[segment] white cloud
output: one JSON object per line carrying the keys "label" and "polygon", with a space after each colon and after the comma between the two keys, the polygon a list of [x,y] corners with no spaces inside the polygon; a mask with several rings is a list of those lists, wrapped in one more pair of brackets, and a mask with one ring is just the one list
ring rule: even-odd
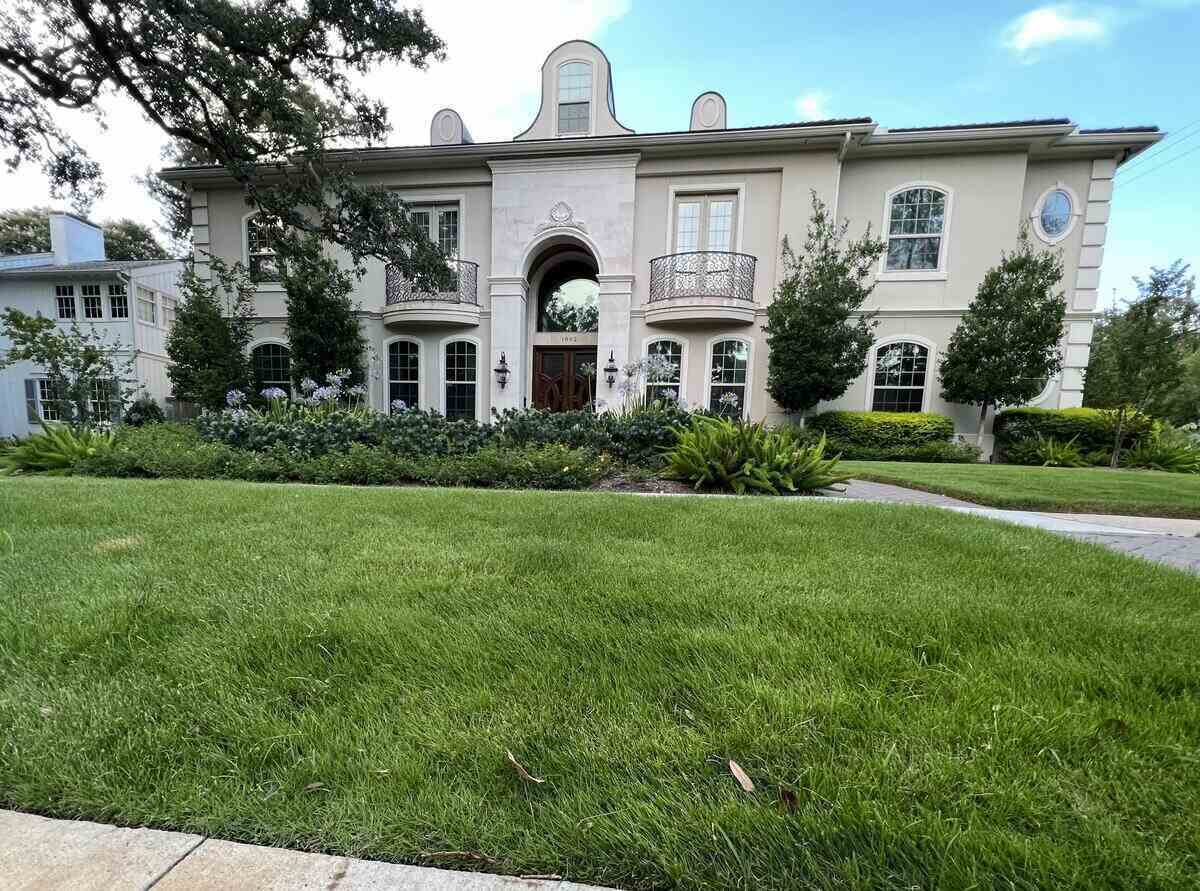
{"label": "white cloud", "polygon": [[[512,6],[490,0],[447,0],[429,5],[424,14],[431,27],[446,43],[447,60],[430,64],[426,72],[396,65],[374,71],[362,80],[367,91],[388,103],[393,130],[387,142],[394,145],[428,144],[430,121],[435,111],[446,106],[456,108],[476,141],[508,140],[526,128],[533,120],[539,104],[540,66],[551,49],[571,38],[599,39],[605,28],[628,12],[631,0],[538,0],[522,4],[519,15],[514,15]],[[148,168],[161,166],[160,147],[167,141],[158,129],[144,120],[133,102],[110,98],[104,105],[108,120],[107,133],[85,114],[62,115],[58,117],[101,164],[108,188],[105,196],[92,209],[95,220],[128,215],[144,221],[157,220],[158,208],[133,179]],[[66,208],[69,202],[51,200],[40,170],[28,166],[15,173],[0,170],[0,210],[43,203]]]}
{"label": "white cloud", "polygon": [[1061,42],[1091,43],[1103,41],[1109,34],[1109,17],[1106,11],[1100,10],[1089,12],[1078,11],[1072,5],[1060,4],[1040,7],[1022,15],[1009,25],[1005,33],[1004,43],[1011,51],[1024,56],[1044,47]]}
{"label": "white cloud", "polygon": [[819,91],[810,91],[798,97],[795,101],[795,108],[802,120],[821,120],[828,117],[827,104],[829,97],[826,93]]}

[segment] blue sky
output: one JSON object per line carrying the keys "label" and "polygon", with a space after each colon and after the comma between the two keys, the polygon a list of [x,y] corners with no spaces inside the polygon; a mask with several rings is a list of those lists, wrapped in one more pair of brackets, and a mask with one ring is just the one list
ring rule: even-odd
{"label": "blue sky", "polygon": [[[509,139],[528,125],[537,109],[539,68],[547,52],[566,39],[584,36],[603,46],[613,65],[618,118],[639,132],[686,129],[692,100],[703,90],[718,89],[727,99],[731,127],[826,117],[869,116],[888,127],[1068,116],[1084,127],[1155,124],[1175,135],[1118,174],[1102,279],[1102,303],[1131,293],[1130,277],[1180,257],[1200,268],[1200,0],[1138,0],[1121,4],[957,3],[883,3],[739,2],[718,4],[624,0],[426,0],[425,10],[432,27],[447,40],[449,58],[424,72],[393,68],[372,73],[364,85],[390,105],[394,127],[391,144],[424,144],[433,112],[448,105],[459,110],[477,141]],[[153,220],[157,211],[133,177],[158,163],[162,136],[128,104],[109,100],[107,133],[79,115],[60,117],[104,165],[109,192],[90,212],[97,220],[121,215]],[[51,203],[36,172],[0,173],[0,209]]]}

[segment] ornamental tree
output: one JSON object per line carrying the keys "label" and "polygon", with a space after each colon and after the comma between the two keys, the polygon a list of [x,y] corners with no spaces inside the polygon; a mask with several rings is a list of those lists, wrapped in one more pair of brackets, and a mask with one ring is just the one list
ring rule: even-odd
{"label": "ornamental tree", "polygon": [[989,408],[1001,405],[1020,405],[1040,394],[1048,379],[1062,370],[1060,345],[1067,303],[1058,287],[1063,274],[1061,258],[1058,253],[1034,251],[1027,232],[1022,230],[1015,252],[1003,254],[999,264],[987,271],[977,293],[952,336],[940,368],[943,400],[981,406],[977,439],[981,445]]}
{"label": "ornamental tree", "polygon": [[420,67],[443,56],[443,42],[429,29],[420,11],[401,8],[394,0],[301,0],[295,3],[225,0],[147,0],[134,4],[112,0],[7,0],[0,14],[0,147],[10,168],[40,163],[55,195],[69,195],[83,208],[103,191],[102,170],[60,122],[62,110],[74,110],[102,118],[105,96],[125,96],[170,139],[185,143],[222,167],[242,187],[248,203],[286,229],[279,249],[284,256],[330,243],[340,246],[356,267],[368,256],[380,258],[432,291],[449,275],[442,255],[392,191],[357,181],[335,149],[339,144],[378,144],[389,130],[385,106],[355,87],[355,77],[382,63],[405,63]]}
{"label": "ornamental tree", "polygon": [[167,336],[166,350],[173,363],[167,370],[176,397],[209,409],[222,409],[229,390],[248,390],[251,374],[247,350],[253,334],[255,286],[243,265],[238,263],[231,267],[214,258],[211,262],[212,275],[209,279],[200,279],[191,263],[186,267],[181,281],[182,297],[175,322]]}
{"label": "ornamental tree", "polygon": [[782,254],[786,273],[768,309],[765,329],[769,351],[767,389],[774,400],[789,413],[803,413],[823,401],[840,397],[865,370],[876,324],[871,314],[860,311],[875,285],[867,282],[872,268],[886,247],[882,241],[871,236],[870,225],[861,237],[847,242],[848,220],[838,224],[827,207],[812,191],[812,214],[802,251],[794,253],[785,237]]}
{"label": "ornamental tree", "polygon": [[363,359],[367,344],[350,298],[354,282],[353,275],[339,267],[335,261],[323,255],[313,236],[308,236],[308,242],[282,263],[281,280],[286,290],[287,324],[291,372],[294,382],[305,379],[325,380],[330,373],[346,370],[350,372],[348,382],[356,384],[364,381]]}
{"label": "ornamental tree", "polygon": [[1185,348],[1193,341],[1197,307],[1191,299],[1192,283],[1187,266],[1178,261],[1166,270],[1155,267],[1148,279],[1134,279],[1140,295],[1122,310],[1108,310],[1097,324],[1085,379],[1084,405],[1112,410],[1114,418],[1114,445],[1110,466],[1118,467],[1125,424],[1131,413],[1147,411],[1161,405],[1183,380]]}
{"label": "ornamental tree", "polygon": [[93,426],[101,419],[96,415],[100,403],[108,403],[108,417],[115,421],[120,418],[121,408],[133,392],[134,360],[131,354],[127,354],[119,340],[109,340],[93,327],[82,329],[73,319],[68,329],[40,315],[30,315],[10,307],[0,315],[0,333],[10,338],[10,345],[5,353],[0,353],[0,369],[25,361],[32,362],[47,379],[62,421],[75,429]]}

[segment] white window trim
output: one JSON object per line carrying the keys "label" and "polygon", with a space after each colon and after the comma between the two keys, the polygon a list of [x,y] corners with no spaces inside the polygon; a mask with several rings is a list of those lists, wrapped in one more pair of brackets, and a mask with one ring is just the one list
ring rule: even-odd
{"label": "white window trim", "polygon": [[[1077,222],[1084,215],[1084,210],[1081,206],[1077,195],[1073,189],[1063,182],[1059,181],[1042,192],[1034,203],[1030,215],[1030,219],[1034,233],[1041,241],[1049,245],[1055,245],[1069,237],[1076,227]],[[1041,213],[1044,202],[1054,191],[1063,191],[1069,196],[1071,203],[1071,211],[1069,223],[1065,230],[1058,236],[1051,236],[1044,231],[1041,224]]]}
{"label": "white window trim", "polygon": [[[559,61],[556,65],[555,70],[553,89],[553,116],[554,130],[556,138],[582,138],[594,136],[596,131],[597,85],[598,80],[596,73],[597,66],[594,60],[581,57],[570,57]],[[582,63],[588,65],[591,73],[592,93],[589,103],[589,126],[587,132],[577,132],[563,133],[559,131],[559,105],[564,104],[559,101],[559,81],[563,66],[572,63]]]}
{"label": "white window trim", "polygon": [[446,337],[439,342],[438,349],[438,362],[439,409],[442,415],[446,416],[446,396],[447,382],[446,348],[449,343],[464,341],[473,343],[476,347],[476,405],[475,420],[481,423],[483,419],[483,392],[482,381],[484,352],[479,337],[467,335],[455,335]]}
{"label": "white window trim", "polygon": [[408,191],[394,188],[390,190],[407,205],[412,206],[451,204],[456,202],[459,206],[459,247],[458,260],[470,260],[473,255],[469,250],[467,215],[468,202],[466,193],[429,193],[418,191]]}
{"label": "white window trim", "polygon": [[[947,269],[948,247],[951,235],[952,215],[954,200],[954,191],[950,186],[930,180],[922,180],[905,183],[897,186],[885,193],[880,233],[885,246],[879,262],[879,270],[876,277],[876,281],[945,281],[948,277]],[[894,196],[915,188],[926,188],[935,189],[945,194],[945,212],[942,232],[940,236],[938,264],[935,270],[890,270],[886,268],[887,262],[891,209]]]}
{"label": "white window trim", "polygon": [[[251,218],[259,215],[260,211],[254,210],[242,215],[240,226],[241,247],[242,261],[248,273],[250,268],[250,257],[248,237],[248,223]],[[254,282],[257,291],[270,293],[275,292],[281,293],[285,290],[281,282],[275,281],[268,282]]]}
{"label": "white window trim", "polygon": [[[103,304],[106,321],[129,322],[133,316],[130,300],[131,282],[107,282],[103,290]],[[113,315],[112,307],[114,297],[124,297],[126,312],[124,316]],[[115,285],[121,285],[124,289],[124,294],[114,294],[110,289]]]}
{"label": "white window trim", "polygon": [[745,211],[748,195],[748,185],[745,181],[717,183],[692,183],[684,181],[676,181],[668,184],[668,199],[666,229],[667,241],[665,254],[675,254],[675,233],[677,198],[691,194],[737,193],[737,222],[734,243],[732,251],[736,253],[742,253]]}
{"label": "white window trim", "polygon": [[[110,320],[110,304],[105,283],[101,282],[85,282],[79,284],[78,307],[80,320],[93,323],[105,322]],[[100,301],[101,314],[96,317],[89,317],[86,313],[86,297],[83,293],[83,287],[94,286],[100,290],[96,296]]]}
{"label": "white window trim", "polygon": [[[158,292],[143,285],[134,284],[132,296],[131,316],[138,324],[154,328],[162,328],[162,314]],[[150,322],[142,319],[138,313],[138,304],[141,299],[139,291],[145,291],[150,294],[154,305],[154,321]]]}
{"label": "white window trim", "polygon": [[[644,338],[641,345],[641,358],[646,358],[649,354],[650,344],[665,341],[674,343],[680,346],[681,353],[680,358],[680,368],[678,388],[679,399],[686,404],[687,392],[688,352],[688,341],[682,338],[668,335],[652,335]],[[650,383],[646,381],[643,385],[643,393]]]}
{"label": "white window trim", "polygon": [[59,417],[55,419],[49,419],[45,417],[45,404],[42,398],[41,383],[50,381],[50,377],[44,374],[40,375],[35,374],[30,377],[34,382],[34,393],[36,409],[38,417],[41,421],[48,423],[63,423],[61,406],[59,410]]}
{"label": "white window trim", "polygon": [[704,386],[702,407],[707,409],[711,399],[711,389],[713,384],[712,375],[714,347],[717,342],[730,340],[739,341],[747,345],[748,353],[744,398],[740,408],[741,418],[750,418],[750,407],[753,396],[753,370],[755,358],[754,342],[752,338],[737,334],[720,334],[712,337],[707,340],[705,349],[706,361],[704,372]]}
{"label": "white window trim", "polygon": [[416,344],[418,348],[418,376],[417,387],[418,401],[416,406],[410,406],[424,411],[427,400],[424,391],[427,384],[426,375],[426,352],[425,345],[419,338],[407,335],[397,335],[385,339],[382,345],[383,351],[382,356],[385,369],[384,382],[384,412],[390,414],[390,385],[392,381],[390,377],[390,362],[389,351],[391,343],[400,342],[407,342]]}
{"label": "white window trim", "polygon": [[937,345],[932,341],[917,334],[897,334],[878,340],[871,346],[870,362],[867,372],[864,410],[869,411],[873,410],[877,358],[880,349],[891,344],[901,342],[913,342],[928,349],[925,386],[923,391],[921,412],[932,412],[933,384],[937,368]]}

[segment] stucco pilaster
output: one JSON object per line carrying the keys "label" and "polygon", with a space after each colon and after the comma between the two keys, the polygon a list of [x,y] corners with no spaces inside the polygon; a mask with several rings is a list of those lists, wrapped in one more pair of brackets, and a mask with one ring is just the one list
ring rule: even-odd
{"label": "stucco pilaster", "polygon": [[[491,354],[480,358],[486,363],[483,372],[490,388],[491,404],[497,411],[522,407],[522,397],[526,390],[526,332],[528,285],[522,276],[491,276],[489,280],[491,311]],[[501,390],[493,371],[500,359],[503,352],[510,371],[508,382]]]}

